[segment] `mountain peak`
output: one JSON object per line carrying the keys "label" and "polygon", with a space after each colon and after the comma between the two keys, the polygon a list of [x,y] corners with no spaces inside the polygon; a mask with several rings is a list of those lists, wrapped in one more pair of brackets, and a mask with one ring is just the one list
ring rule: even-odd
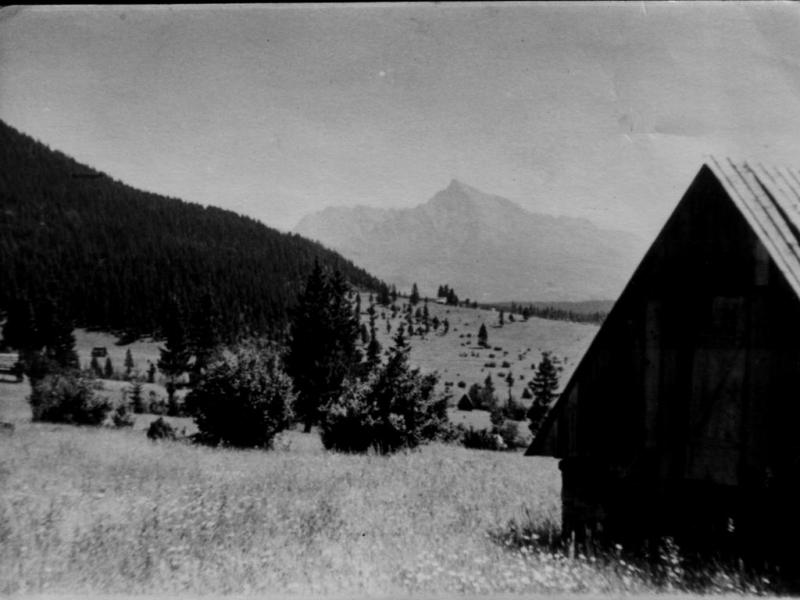
{"label": "mountain peak", "polygon": [[462,194],[473,195],[477,194],[482,195],[486,195],[476,188],[465,183],[459,179],[453,178],[450,182],[447,188],[442,191],[449,192],[457,192]]}

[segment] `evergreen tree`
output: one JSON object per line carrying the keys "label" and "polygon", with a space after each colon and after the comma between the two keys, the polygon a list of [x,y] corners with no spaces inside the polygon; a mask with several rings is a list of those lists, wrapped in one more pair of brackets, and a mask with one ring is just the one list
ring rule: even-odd
{"label": "evergreen tree", "polygon": [[420,299],[420,296],[417,285],[415,282],[412,287],[411,296],[410,294],[409,300],[411,305],[415,305],[419,303]]}
{"label": "evergreen tree", "polygon": [[450,325],[449,322],[448,318],[444,318],[442,325],[443,325],[443,331],[442,335],[446,335],[448,333]]}
{"label": "evergreen tree", "polygon": [[388,306],[391,302],[391,298],[389,288],[387,284],[381,282],[379,287],[377,299],[377,303],[383,306]]}
{"label": "evergreen tree", "polygon": [[149,364],[149,365],[147,373],[148,383],[154,383],[155,381],[156,368],[154,364],[148,360]]}
{"label": "evergreen tree", "polygon": [[134,413],[139,414],[147,412],[147,408],[144,397],[142,383],[136,380],[131,383],[130,394],[130,400]]}
{"label": "evergreen tree", "polygon": [[104,375],[105,379],[113,379],[114,375],[114,370],[112,362],[110,356],[107,356],[104,367]]}
{"label": "evergreen tree", "polygon": [[559,384],[559,374],[562,369],[557,358],[553,357],[550,352],[543,352],[534,377],[529,384],[533,394],[534,399],[528,412],[529,427],[534,436],[537,434],[547,413],[556,397]]}
{"label": "evergreen tree", "polygon": [[513,374],[509,371],[507,375],[505,380],[510,390],[514,383],[514,379]]}
{"label": "evergreen tree", "polygon": [[130,348],[129,347],[126,351],[124,362],[125,372],[125,378],[126,380],[131,378],[131,374],[134,367],[134,363],[132,355]]}
{"label": "evergreen tree", "polygon": [[479,329],[478,336],[478,342],[480,346],[484,347],[488,347],[488,333],[484,323]]}
{"label": "evergreen tree", "polygon": [[398,297],[398,293],[395,285],[392,285],[391,294],[391,299],[392,303],[396,303]]}
{"label": "evergreen tree", "polygon": [[499,310],[498,325],[502,327],[505,323],[505,314],[503,310]]}
{"label": "evergreen tree", "polygon": [[187,351],[194,356],[191,372],[193,381],[197,381],[204,371],[216,348],[222,341],[222,335],[220,329],[220,312],[211,293],[206,291],[201,298],[197,309],[193,314],[190,329]]}
{"label": "evergreen tree", "polygon": [[337,271],[330,276],[323,271],[318,262],[307,279],[305,290],[298,299],[298,303],[292,313],[291,328],[291,338],[286,363],[287,370],[293,379],[297,395],[295,414],[303,422],[306,433],[319,419],[321,409],[340,393],[345,379],[354,372],[361,358],[357,346],[359,327],[347,298],[348,286],[341,273]]}
{"label": "evergreen tree", "polygon": [[368,372],[372,372],[380,363],[380,357],[382,348],[377,338],[376,322],[374,310],[370,316],[370,339],[367,348],[367,368]]}
{"label": "evergreen tree", "polygon": [[357,291],[353,294],[355,295],[354,318],[358,321],[360,320],[361,312],[361,296]]}
{"label": "evergreen tree", "polygon": [[90,363],[90,369],[93,374],[97,377],[103,377],[103,371],[96,356],[92,355]]}
{"label": "evergreen tree", "polygon": [[168,403],[173,404],[178,379],[189,370],[191,355],[190,343],[184,323],[182,313],[176,300],[171,298],[165,310],[166,319],[162,330],[165,341],[165,345],[159,348],[160,356],[158,363],[158,368],[167,378]]}
{"label": "evergreen tree", "polygon": [[495,389],[494,383],[490,374],[488,374],[484,382],[481,393],[481,406],[487,410],[491,410],[496,406]]}

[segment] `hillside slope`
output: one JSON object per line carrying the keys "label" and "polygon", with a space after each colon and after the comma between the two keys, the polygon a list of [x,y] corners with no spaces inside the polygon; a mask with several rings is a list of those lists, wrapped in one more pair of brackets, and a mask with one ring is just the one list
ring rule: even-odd
{"label": "hillside slope", "polygon": [[646,249],[644,241],[627,232],[599,229],[588,220],[531,213],[507,199],[482,192],[455,179],[426,203],[410,209],[390,210],[362,207],[332,207],[306,217],[294,228],[297,233],[321,241],[380,277],[407,289],[416,281],[424,293],[433,294],[439,285],[447,283],[455,287],[460,297],[481,301],[554,301],[616,298]]}
{"label": "hillside slope", "polygon": [[0,121],[0,304],[0,311],[21,302],[44,312],[55,306],[78,326],[144,335],[158,330],[166,301],[170,296],[189,313],[205,299],[210,299],[227,334],[280,328],[315,259],[327,266],[338,268],[357,286],[375,290],[379,281],[334,252],[295,234],[281,233],[257,221],[228,211],[136,190],[43,145]]}

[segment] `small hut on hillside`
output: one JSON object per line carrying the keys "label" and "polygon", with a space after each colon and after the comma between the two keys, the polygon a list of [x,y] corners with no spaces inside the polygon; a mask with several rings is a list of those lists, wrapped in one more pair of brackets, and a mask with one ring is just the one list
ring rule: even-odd
{"label": "small hut on hillside", "polygon": [[685,545],[724,544],[738,552],[783,556],[800,554],[800,274],[800,172],[711,159],[700,170],[634,274],[548,416],[527,454],[560,457],[564,532],[583,536],[588,530],[626,542],[672,536]]}

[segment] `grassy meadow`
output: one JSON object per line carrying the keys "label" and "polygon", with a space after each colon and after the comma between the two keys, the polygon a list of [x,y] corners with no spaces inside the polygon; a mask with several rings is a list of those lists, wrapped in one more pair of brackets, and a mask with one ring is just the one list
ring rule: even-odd
{"label": "grassy meadow", "polygon": [[[140,427],[123,430],[30,423],[26,402],[27,384],[0,384],[0,419],[16,423],[13,433],[0,432],[0,594],[63,593],[141,593],[242,594],[259,593],[363,595],[461,593],[647,593],[669,589],[632,564],[578,556],[573,558],[510,542],[523,525],[542,530],[557,529],[560,518],[560,477],[555,460],[436,444],[388,457],[347,455],[325,452],[317,435],[290,431],[280,435],[271,452],[213,449],[176,442],[149,442]],[[758,587],[721,572],[712,591],[758,591]]]}

